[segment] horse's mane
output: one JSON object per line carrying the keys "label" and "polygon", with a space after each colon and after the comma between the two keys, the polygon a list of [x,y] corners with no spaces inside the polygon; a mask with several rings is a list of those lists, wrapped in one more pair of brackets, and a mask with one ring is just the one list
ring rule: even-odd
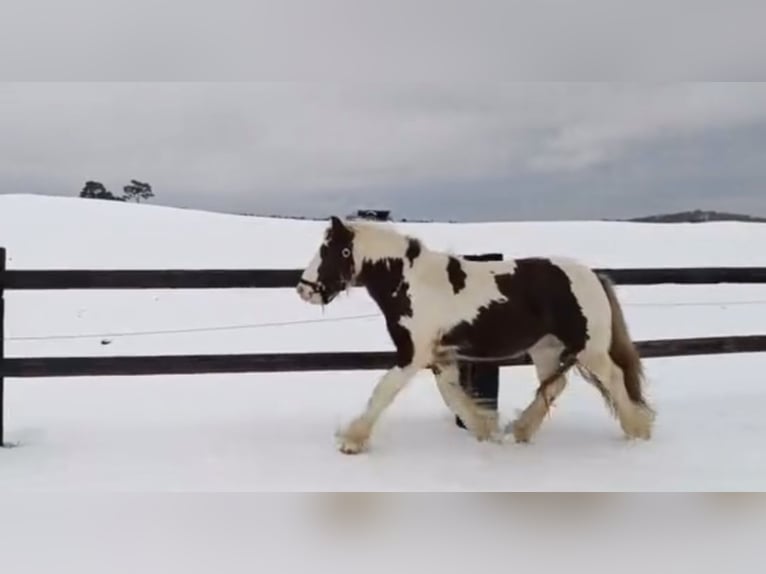
{"label": "horse's mane", "polygon": [[418,238],[402,232],[393,225],[389,223],[383,223],[361,222],[354,221],[345,224],[354,232],[360,243],[373,251],[382,251],[389,252],[402,250],[402,256],[412,240],[417,242],[421,249],[425,250],[425,246],[422,240]]}
{"label": "horse's mane", "polygon": [[356,232],[362,235],[367,235],[386,236],[394,240],[394,238],[410,238],[392,223],[384,223],[364,221],[351,221],[343,223]]}

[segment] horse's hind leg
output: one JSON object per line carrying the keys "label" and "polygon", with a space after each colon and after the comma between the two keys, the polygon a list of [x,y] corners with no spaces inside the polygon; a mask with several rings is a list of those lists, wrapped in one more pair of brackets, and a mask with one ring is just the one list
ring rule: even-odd
{"label": "horse's hind leg", "polygon": [[445,402],[452,412],[462,420],[468,430],[480,441],[489,440],[495,440],[500,434],[498,430],[498,415],[495,410],[487,408],[476,402],[467,394],[460,384],[458,364],[454,362],[440,363],[432,368],[436,379],[437,386]]}
{"label": "horse's hind leg", "polygon": [[567,383],[566,374],[563,373],[551,379],[556,373],[561,371],[561,355],[563,347],[552,346],[543,348],[531,349],[529,354],[534,364],[540,384],[532,401],[515,421],[511,423],[510,428],[517,442],[529,442],[541,425],[552,404],[565,388]]}
{"label": "horse's hind leg", "polygon": [[653,413],[647,406],[632,402],[625,386],[623,371],[611,358],[608,353],[595,353],[591,352],[582,356],[580,360],[580,371],[584,378],[597,388],[606,402],[609,409],[618,419],[622,429],[628,438],[638,438],[649,439],[651,435],[651,429],[653,421]]}

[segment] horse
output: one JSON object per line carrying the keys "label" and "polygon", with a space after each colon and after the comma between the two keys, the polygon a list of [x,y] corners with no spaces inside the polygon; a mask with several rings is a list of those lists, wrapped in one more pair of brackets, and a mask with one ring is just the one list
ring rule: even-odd
{"label": "horse", "polygon": [[[303,301],[316,305],[327,306],[341,293],[353,287],[363,287],[380,310],[395,350],[395,364],[380,377],[363,411],[336,434],[338,449],[345,454],[357,454],[367,450],[375,423],[409,381],[422,369],[431,369],[444,402],[478,441],[502,442],[511,433],[517,443],[529,443],[567,383],[567,373],[574,368],[599,391],[627,439],[650,439],[655,413],[645,397],[643,365],[628,328],[611,280],[572,258],[557,257],[530,257],[493,261],[473,261],[447,252],[430,249],[423,240],[397,231],[393,224],[343,220],[331,215],[318,249],[299,279],[295,290]],[[530,357],[540,383],[530,404],[504,430],[499,427],[497,411],[472,400],[459,383],[459,361],[500,361],[525,354]]]}

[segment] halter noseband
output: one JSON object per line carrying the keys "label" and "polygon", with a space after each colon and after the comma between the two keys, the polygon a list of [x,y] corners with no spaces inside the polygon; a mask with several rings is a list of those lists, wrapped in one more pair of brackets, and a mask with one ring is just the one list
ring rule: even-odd
{"label": "halter noseband", "polygon": [[[318,282],[313,282],[301,277],[298,283],[308,286],[321,295],[325,303],[334,297],[337,293],[334,294],[328,298],[325,286]],[[342,285],[341,289],[346,288],[349,284],[353,284],[353,268],[351,281],[347,278],[343,277]],[[351,256],[351,251],[348,247],[344,247],[342,251],[343,257],[347,258]]]}
{"label": "halter noseband", "polygon": [[323,290],[322,286],[318,283],[306,280],[307,279],[300,278],[299,281],[300,284],[304,284],[310,287],[316,291],[321,293]]}
{"label": "halter noseband", "polygon": [[323,304],[328,304],[334,297],[334,295],[329,297],[323,285],[317,282],[308,281],[308,280],[301,278],[298,283],[304,284],[310,287],[321,296]]}

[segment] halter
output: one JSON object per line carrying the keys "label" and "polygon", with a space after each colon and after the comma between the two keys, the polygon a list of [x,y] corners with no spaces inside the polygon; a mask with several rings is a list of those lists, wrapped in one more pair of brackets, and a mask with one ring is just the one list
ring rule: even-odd
{"label": "halter", "polygon": [[323,305],[325,305],[329,303],[332,298],[328,296],[326,291],[323,285],[317,282],[313,282],[302,278],[300,278],[298,283],[304,284],[310,287],[317,293],[321,296]]}
{"label": "halter", "polygon": [[316,291],[321,293],[324,291],[323,290],[322,286],[318,283],[306,280],[307,279],[300,278],[298,283],[304,284],[310,287]]}
{"label": "halter", "polygon": [[[301,277],[299,280],[299,284],[304,284],[311,288],[316,292],[320,294],[324,303],[327,304],[334,296],[328,298],[324,285],[318,282],[312,282]],[[351,249],[345,246],[342,250],[342,254],[344,258],[349,258],[352,253]],[[353,284],[353,267],[352,269],[352,277],[351,281],[347,280],[343,281],[343,289],[347,288],[349,284]]]}

